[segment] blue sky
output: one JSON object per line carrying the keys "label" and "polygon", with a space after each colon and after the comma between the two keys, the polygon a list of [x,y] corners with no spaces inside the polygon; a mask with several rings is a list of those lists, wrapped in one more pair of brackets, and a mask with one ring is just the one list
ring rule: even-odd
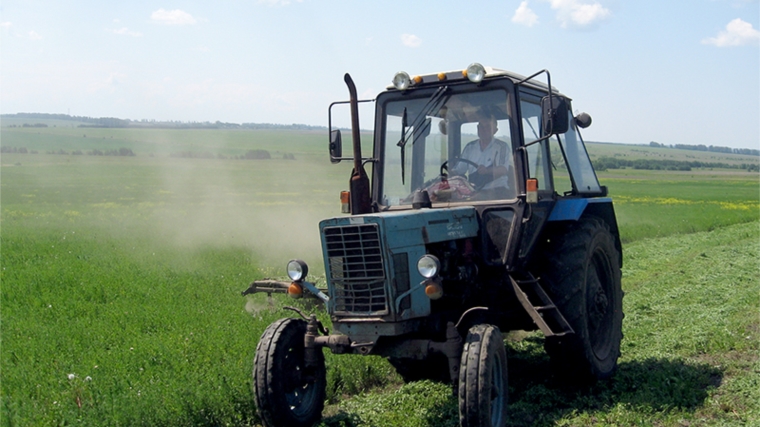
{"label": "blue sky", "polygon": [[[575,110],[589,112],[595,121],[583,134],[587,140],[630,143],[699,144],[760,149],[760,2],[756,0],[706,0],[628,1],[616,0],[438,1],[434,2],[333,0],[161,1],[69,1],[3,0],[0,4],[0,113],[35,112],[142,119],[326,125],[328,103],[348,98],[342,74],[351,72],[361,96],[371,99],[388,84],[399,69],[414,74],[460,69],[475,62],[527,75],[545,68],[551,71],[553,84],[572,98]],[[361,127],[371,126],[370,115],[364,115]]]}

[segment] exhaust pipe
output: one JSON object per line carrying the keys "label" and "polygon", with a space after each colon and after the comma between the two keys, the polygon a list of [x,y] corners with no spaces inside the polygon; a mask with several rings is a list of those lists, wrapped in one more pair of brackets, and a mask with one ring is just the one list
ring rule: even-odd
{"label": "exhaust pipe", "polygon": [[358,99],[355,85],[350,75],[346,72],[344,79],[348,87],[350,98],[350,109],[351,113],[354,165],[350,181],[350,207],[352,215],[362,214],[371,212],[370,192],[370,186],[369,179],[362,163],[361,147],[358,106]]}

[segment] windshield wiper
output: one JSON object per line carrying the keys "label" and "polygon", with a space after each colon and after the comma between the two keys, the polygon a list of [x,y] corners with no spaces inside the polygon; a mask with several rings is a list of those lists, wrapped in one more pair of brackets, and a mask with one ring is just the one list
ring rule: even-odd
{"label": "windshield wiper", "polygon": [[[426,120],[426,117],[433,111],[437,111],[445,102],[444,93],[448,90],[448,86],[441,86],[436,91],[428,100],[424,107],[420,111],[412,122],[411,127],[415,132],[407,134],[407,110],[405,106],[402,117],[402,128],[401,137],[397,145],[401,150],[400,156],[401,158],[401,172],[402,186],[405,182],[405,146],[413,134],[424,134],[430,126],[432,120]],[[424,124],[425,129],[417,129]]]}

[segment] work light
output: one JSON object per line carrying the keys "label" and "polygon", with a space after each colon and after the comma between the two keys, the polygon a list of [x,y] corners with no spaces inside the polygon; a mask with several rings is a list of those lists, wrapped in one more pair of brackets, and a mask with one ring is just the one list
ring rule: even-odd
{"label": "work light", "polygon": [[474,83],[480,83],[484,78],[486,73],[485,69],[481,64],[477,63],[471,63],[467,68],[464,73],[469,80]]}
{"label": "work light", "polygon": [[433,255],[426,254],[420,258],[417,264],[418,272],[424,277],[428,279],[435,277],[439,273],[440,267],[440,263],[438,259]]}
{"label": "work light", "polygon": [[288,262],[287,267],[287,273],[291,280],[298,282],[303,280],[306,278],[308,271],[308,267],[306,263],[301,260],[296,259]]}
{"label": "work light", "polygon": [[409,88],[412,84],[412,80],[408,73],[401,71],[396,73],[393,79],[393,84],[396,89],[401,90],[405,90]]}

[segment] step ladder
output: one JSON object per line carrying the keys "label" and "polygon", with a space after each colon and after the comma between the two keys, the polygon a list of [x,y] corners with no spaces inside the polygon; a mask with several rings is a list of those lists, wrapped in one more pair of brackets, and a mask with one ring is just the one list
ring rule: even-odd
{"label": "step ladder", "polygon": [[539,280],[532,277],[528,280],[516,280],[510,274],[510,280],[513,288],[518,299],[529,315],[545,336],[561,336],[574,333],[575,332],[546,293],[539,282]]}

